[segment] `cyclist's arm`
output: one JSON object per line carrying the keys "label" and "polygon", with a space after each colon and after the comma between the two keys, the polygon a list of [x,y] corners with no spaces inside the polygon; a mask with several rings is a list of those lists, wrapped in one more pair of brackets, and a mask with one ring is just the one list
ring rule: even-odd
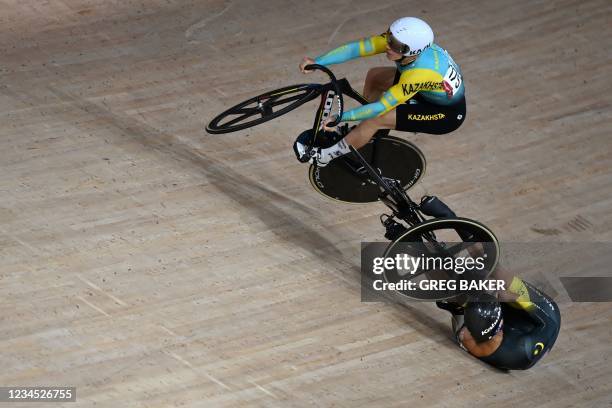
{"label": "cyclist's arm", "polygon": [[557,312],[550,298],[544,294],[532,285],[517,277],[514,277],[509,288],[509,292],[516,295],[514,302],[509,302],[509,305],[526,312],[532,319],[537,326],[545,326],[555,319],[553,315]]}
{"label": "cyclist's arm", "polygon": [[327,66],[335,64],[339,64],[356,58],[374,55],[384,52],[386,48],[386,38],[384,33],[380,35],[374,36],[345,44],[341,46],[315,58],[315,63],[321,65]]}
{"label": "cyclist's arm", "polygon": [[344,112],[342,116],[342,121],[361,121],[375,117],[390,111],[411,98],[420,90],[425,90],[424,84],[428,84],[429,87],[440,82],[441,76],[433,70],[417,68],[403,72],[397,85],[394,85],[386,91],[378,101]]}
{"label": "cyclist's arm", "polygon": [[534,309],[534,302],[541,302],[545,299],[543,294],[529,283],[515,276],[512,279],[507,292],[504,296],[500,296],[503,300],[507,299],[509,304],[514,307],[525,311],[532,317],[536,317],[536,315],[532,316]]}

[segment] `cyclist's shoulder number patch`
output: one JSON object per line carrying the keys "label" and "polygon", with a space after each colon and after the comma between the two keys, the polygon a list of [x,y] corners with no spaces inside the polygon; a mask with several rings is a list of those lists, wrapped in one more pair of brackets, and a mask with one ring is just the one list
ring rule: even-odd
{"label": "cyclist's shoulder number patch", "polygon": [[455,94],[457,93],[463,81],[462,76],[459,71],[459,68],[450,55],[445,49],[444,54],[448,60],[449,66],[443,78],[443,87],[446,92],[449,99]]}
{"label": "cyclist's shoulder number patch", "polygon": [[448,68],[443,78],[443,86],[446,93],[449,99],[453,97],[457,93],[460,88],[463,81],[462,77],[457,68],[454,64],[450,63]]}

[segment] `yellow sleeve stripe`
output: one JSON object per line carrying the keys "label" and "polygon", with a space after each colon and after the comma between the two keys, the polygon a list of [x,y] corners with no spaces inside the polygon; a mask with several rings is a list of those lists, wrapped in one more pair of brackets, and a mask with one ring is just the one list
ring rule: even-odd
{"label": "yellow sleeve stripe", "polygon": [[399,83],[412,83],[432,81],[436,81],[440,82],[443,80],[443,76],[439,73],[430,69],[426,68],[414,68],[404,72],[400,77]]}
{"label": "yellow sleeve stripe", "polygon": [[373,48],[373,53],[376,54],[382,53],[386,51],[386,46],[387,42],[386,37],[383,33],[383,35],[379,35],[371,37],[370,40],[372,44]]}
{"label": "yellow sleeve stripe", "polygon": [[380,99],[380,102],[384,105],[385,109],[385,111],[381,113],[381,114],[385,113],[389,111],[394,107],[392,106],[391,106],[387,100],[384,97]]}
{"label": "yellow sleeve stripe", "polygon": [[359,41],[359,50],[360,56],[364,56],[366,55],[365,46],[365,39],[364,41],[363,39]]}
{"label": "yellow sleeve stripe", "polygon": [[369,56],[381,53],[386,50],[386,41],[384,37],[379,35],[366,38],[359,40],[359,52],[360,56]]}
{"label": "yellow sleeve stripe", "polygon": [[515,302],[521,309],[528,310],[534,306],[530,299],[529,293],[526,286],[522,280],[518,277],[514,277],[509,288],[509,292],[516,294],[518,296]]}
{"label": "yellow sleeve stripe", "polygon": [[397,84],[393,86],[387,91],[387,92],[391,94],[395,99],[397,101],[396,104],[402,103],[406,101],[408,98],[403,93],[401,85]]}
{"label": "yellow sleeve stripe", "polygon": [[530,301],[529,296],[527,288],[524,283],[520,278],[516,277],[514,277],[511,283],[509,290],[513,293],[517,295],[518,295],[517,301]]}

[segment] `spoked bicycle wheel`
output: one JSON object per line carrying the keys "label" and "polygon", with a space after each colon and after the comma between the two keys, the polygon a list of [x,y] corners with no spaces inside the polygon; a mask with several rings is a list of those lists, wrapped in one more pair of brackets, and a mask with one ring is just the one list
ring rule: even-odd
{"label": "spoked bicycle wheel", "polygon": [[207,132],[213,134],[219,134],[233,132],[255,126],[280,116],[290,111],[315,98],[320,94],[321,85],[317,84],[302,84],[282,88],[259,95],[249,99],[225,111],[214,118],[206,127]]}
{"label": "spoked bicycle wheel", "polygon": [[488,278],[497,266],[500,256],[500,247],[497,238],[489,228],[479,222],[464,218],[447,218],[430,220],[414,226],[386,248],[383,258],[408,259],[408,268],[393,268],[382,273],[385,282],[396,283],[401,281],[413,287],[397,291],[402,295],[411,299],[424,300],[437,300],[448,299],[482,290],[475,288]]}
{"label": "spoked bicycle wheel", "polygon": [[[426,162],[425,157],[418,147],[408,141],[392,136],[384,136],[373,139],[359,150],[365,159],[385,178],[399,180],[405,191],[410,189],[421,179],[425,172]],[[380,190],[378,185],[367,177],[357,175],[353,169],[344,162],[345,158],[342,157],[334,160],[324,167],[312,165],[309,170],[309,180],[314,189],[329,198],[340,201],[352,203],[366,203],[378,201]]]}

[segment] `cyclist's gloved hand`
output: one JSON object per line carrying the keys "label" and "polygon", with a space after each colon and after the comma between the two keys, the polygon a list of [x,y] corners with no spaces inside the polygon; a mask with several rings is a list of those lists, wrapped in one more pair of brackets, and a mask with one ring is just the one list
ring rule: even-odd
{"label": "cyclist's gloved hand", "polygon": [[331,122],[336,120],[338,116],[336,115],[330,115],[328,118],[323,121],[322,125],[322,129],[329,132],[334,132],[337,125],[333,127],[328,127],[327,124]]}

